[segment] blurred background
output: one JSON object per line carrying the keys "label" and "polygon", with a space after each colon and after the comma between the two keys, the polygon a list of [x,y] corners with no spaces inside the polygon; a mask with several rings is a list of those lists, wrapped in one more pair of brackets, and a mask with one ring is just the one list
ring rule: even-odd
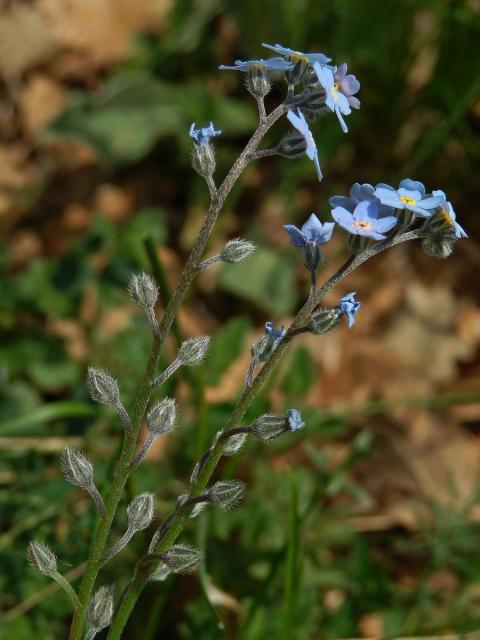
{"label": "blurred background", "polygon": [[[215,335],[207,363],[186,378],[173,377],[166,390],[182,405],[178,431],[157,446],[129,482],[126,499],[143,490],[155,491],[159,518],[166,515],[185,486],[193,464],[228,416],[248,365],[250,347],[267,320],[287,323],[306,295],[309,277],[281,226],[286,222],[302,224],[312,211],[329,220],[328,197],[346,193],[354,181],[392,184],[407,176],[447,192],[470,239],[458,242],[453,256],[441,263],[423,254],[420,246],[399,246],[362,267],[326,298],[334,306],[341,295],[354,290],[363,304],[352,331],[342,324],[326,337],[300,337],[246,417],[293,407],[301,409],[308,427],[269,446],[254,441],[218,471],[224,477],[241,477],[249,486],[243,505],[229,514],[211,511],[188,525],[181,541],[199,546],[207,556],[198,574],[150,584],[126,631],[126,638],[216,639],[294,639],[390,637],[468,633],[480,628],[480,463],[480,339],[479,246],[480,0],[276,0],[229,2],[209,0],[1,0],[0,5],[0,264],[0,461],[1,639],[65,638],[71,614],[66,596],[26,565],[25,550],[32,537],[45,541],[58,553],[61,571],[78,587],[95,519],[87,495],[65,484],[57,459],[64,445],[81,447],[94,461],[98,486],[105,488],[122,431],[114,415],[89,401],[84,382],[86,365],[95,364],[115,372],[128,408],[145,364],[150,342],[146,321],[124,293],[129,274],[145,269],[156,274],[164,303],[176,281],[209,204],[206,186],[190,167],[188,126],[213,123],[224,132],[217,140],[217,181],[223,177],[257,124],[256,107],[239,73],[217,71],[218,64],[269,55],[260,42],[281,43],[295,49],[326,52],[338,64],[345,60],[361,82],[362,109],[349,117],[350,134],[344,136],[335,117],[324,118],[313,126],[326,179],[319,184],[308,159],[268,158],[251,165],[229,198],[210,243],[208,255],[216,254],[228,238],[241,236],[257,242],[260,250],[246,263],[215,268],[197,277],[168,346],[164,365],[174,355],[178,339],[206,333]],[[141,533],[105,570],[101,581],[122,584],[148,541]],[[344,237],[340,230],[326,249],[327,263],[319,277],[326,278],[346,257]],[[284,120],[271,131],[264,146],[275,145],[287,128]],[[270,108],[283,99],[285,88],[279,81],[266,102]],[[116,539],[125,529],[125,503],[112,530]]]}

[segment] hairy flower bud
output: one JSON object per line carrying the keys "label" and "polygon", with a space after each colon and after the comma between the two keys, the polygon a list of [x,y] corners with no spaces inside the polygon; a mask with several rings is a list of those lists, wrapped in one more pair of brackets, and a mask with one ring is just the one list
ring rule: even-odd
{"label": "hairy flower bud", "polygon": [[60,459],[60,463],[64,476],[68,482],[78,487],[87,491],[90,495],[101,517],[105,517],[105,506],[103,500],[94,483],[93,478],[93,466],[87,458],[80,452],[74,449],[66,447],[63,452]]}
{"label": "hairy flower bud", "polygon": [[269,92],[271,88],[271,83],[267,67],[263,64],[256,64],[250,66],[245,83],[248,90],[253,96],[260,98],[264,98]]}
{"label": "hairy flower bud", "polygon": [[192,166],[197,173],[203,177],[210,177],[214,173],[216,166],[215,154],[213,145],[209,142],[201,144],[194,143],[192,151]]}
{"label": "hairy flower bud", "polygon": [[128,286],[128,292],[132,299],[141,307],[145,309],[150,309],[155,306],[158,296],[158,289],[156,284],[151,275],[144,272],[137,274],[133,274],[130,278]]}
{"label": "hairy flower bud", "polygon": [[185,365],[194,366],[200,364],[204,358],[209,346],[210,340],[210,336],[201,336],[201,337],[190,339],[183,342],[180,347],[177,357],[181,364]]}
{"label": "hairy flower bud", "polygon": [[223,452],[223,456],[233,456],[241,450],[245,443],[248,435],[247,433],[242,433],[240,434],[234,435],[230,437],[224,447]]}
{"label": "hairy flower bud", "polygon": [[456,239],[454,233],[446,233],[441,231],[439,232],[434,232],[430,234],[423,240],[422,245],[425,252],[430,256],[440,259],[444,259],[448,257],[452,254]]}
{"label": "hairy flower bud", "polygon": [[131,503],[127,507],[128,528],[135,532],[136,532],[146,529],[151,524],[154,513],[154,494],[146,492],[135,497]]}
{"label": "hairy flower bud", "polygon": [[337,309],[320,309],[313,313],[308,328],[310,332],[316,335],[324,334],[328,332],[336,326],[340,322],[341,316]]}
{"label": "hairy flower bud", "polygon": [[30,542],[27,553],[31,566],[44,575],[51,577],[57,572],[57,560],[55,554],[44,544],[35,540]]}
{"label": "hairy flower bud", "polygon": [[87,611],[87,617],[90,627],[87,637],[92,638],[97,632],[110,625],[113,617],[114,607],[114,585],[100,587],[90,599]]}
{"label": "hairy flower bud", "polygon": [[148,430],[152,435],[161,436],[168,434],[174,428],[176,419],[176,404],[174,399],[167,397],[162,400],[157,402],[152,406],[147,415],[147,422]]}
{"label": "hairy flower bud", "polygon": [[249,257],[256,249],[255,243],[239,238],[235,238],[227,242],[220,254],[221,260],[227,263],[237,263],[242,261]]}
{"label": "hairy flower bud", "polygon": [[92,399],[93,400],[100,403],[110,405],[116,405],[119,401],[119,388],[115,379],[103,369],[98,369],[90,366],[87,371],[87,388]]}
{"label": "hairy flower bud", "polygon": [[167,566],[169,570],[175,573],[180,573],[184,574],[193,571],[195,567],[199,562],[201,558],[201,552],[197,549],[184,545],[175,545],[160,555],[163,563]]}
{"label": "hairy flower bud", "polygon": [[296,133],[291,133],[284,136],[280,141],[276,149],[277,153],[287,158],[295,158],[305,153],[307,147],[304,136]]}
{"label": "hairy flower bud", "polygon": [[289,429],[285,416],[268,415],[267,414],[261,416],[256,420],[252,424],[250,428],[252,433],[261,440],[267,441],[275,439]]}
{"label": "hairy flower bud", "polygon": [[236,480],[230,481],[219,481],[207,490],[206,494],[210,502],[224,509],[228,509],[234,507],[241,499],[245,489],[245,485],[243,482]]}

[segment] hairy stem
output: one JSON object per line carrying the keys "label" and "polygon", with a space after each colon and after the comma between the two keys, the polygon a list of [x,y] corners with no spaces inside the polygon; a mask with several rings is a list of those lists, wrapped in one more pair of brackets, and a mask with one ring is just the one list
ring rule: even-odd
{"label": "hairy stem", "polygon": [[106,500],[106,516],[97,526],[79,593],[79,605],[74,614],[70,632],[69,640],[80,640],[85,623],[86,610],[100,568],[99,561],[105,548],[112,523],[130,471],[129,464],[134,451],[138,432],[144,419],[151,393],[151,381],[154,377],[163,346],[170,329],[175,320],[176,314],[196,273],[210,235],[225,200],[244,169],[250,161],[259,144],[272,125],[288,110],[287,106],[281,104],[261,121],[240,155],[232,166],[218,190],[212,178],[206,179],[211,198],[211,203],[207,214],[178,283],[166,309],[155,336],[144,377],[139,387],[132,412],[132,426],[131,433],[125,433],[121,454]]}
{"label": "hairy stem", "polygon": [[66,578],[58,572],[55,572],[52,576],[53,580],[63,589],[68,596],[72,604],[74,609],[78,608],[79,602],[76,592]]}
{"label": "hairy stem", "polygon": [[[295,317],[285,336],[278,344],[250,386],[245,388],[223,428],[223,432],[233,429],[243,417],[251,403],[287,349],[291,339],[309,320],[312,313],[327,293],[349,274],[367,260],[388,248],[397,244],[423,237],[424,233],[420,229],[395,236],[365,249],[362,253],[351,257],[312,295],[307,300]],[[156,568],[156,563],[152,563],[152,567],[137,570],[116,612],[107,637],[108,640],[119,640],[130,615],[138,599],[150,576]],[[206,487],[222,455],[226,442],[220,437],[209,451],[209,455],[195,481],[191,483],[188,495],[191,499],[200,496]],[[173,544],[180,534],[190,514],[184,510],[178,510],[168,517],[168,530],[163,530],[158,544],[150,552],[160,553],[165,551]]]}

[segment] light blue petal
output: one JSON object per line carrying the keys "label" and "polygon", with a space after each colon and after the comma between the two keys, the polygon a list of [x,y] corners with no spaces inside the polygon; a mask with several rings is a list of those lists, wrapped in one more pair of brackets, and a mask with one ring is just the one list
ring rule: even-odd
{"label": "light blue petal", "polygon": [[402,188],[406,189],[409,191],[418,191],[423,198],[425,195],[425,187],[422,182],[413,180],[408,178],[401,180],[399,185],[399,189]]}
{"label": "light blue petal", "polygon": [[398,221],[398,219],[394,216],[390,216],[388,217],[380,218],[376,220],[374,225],[375,231],[381,233],[385,233],[389,231],[395,227]]}
{"label": "light blue petal", "polygon": [[444,200],[445,199],[441,196],[434,196],[423,199],[419,203],[419,205],[424,209],[432,209],[440,206]]}
{"label": "light blue petal", "polygon": [[335,112],[340,123],[342,130],[344,133],[348,133],[348,128],[343,118],[340,108],[336,104],[335,108]]}
{"label": "light blue petal", "polygon": [[358,202],[359,201],[352,197],[338,196],[333,196],[329,199],[329,203],[333,208],[338,206],[342,207],[346,209],[352,214]]}
{"label": "light blue petal", "polygon": [[375,196],[379,199],[382,204],[395,208],[399,208],[403,209],[404,205],[399,199],[398,194],[393,190],[387,189],[383,187],[375,189]]}
{"label": "light blue petal", "polygon": [[302,232],[295,226],[290,224],[286,224],[288,225],[283,225],[283,227],[289,235],[291,240],[291,245],[298,247],[304,246],[306,243],[306,239]]}

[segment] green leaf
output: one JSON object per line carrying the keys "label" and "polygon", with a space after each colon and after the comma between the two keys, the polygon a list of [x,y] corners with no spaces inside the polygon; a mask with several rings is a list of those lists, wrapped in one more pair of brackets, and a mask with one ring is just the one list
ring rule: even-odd
{"label": "green leaf", "polygon": [[225,369],[239,356],[242,350],[245,338],[251,326],[250,321],[244,317],[230,319],[221,330],[216,333],[213,337],[208,359],[205,366],[208,385],[217,383]]}
{"label": "green leaf", "polygon": [[300,347],[293,353],[287,370],[282,381],[282,388],[287,396],[293,398],[297,398],[307,393],[316,377],[316,369],[309,351],[304,347]]}

